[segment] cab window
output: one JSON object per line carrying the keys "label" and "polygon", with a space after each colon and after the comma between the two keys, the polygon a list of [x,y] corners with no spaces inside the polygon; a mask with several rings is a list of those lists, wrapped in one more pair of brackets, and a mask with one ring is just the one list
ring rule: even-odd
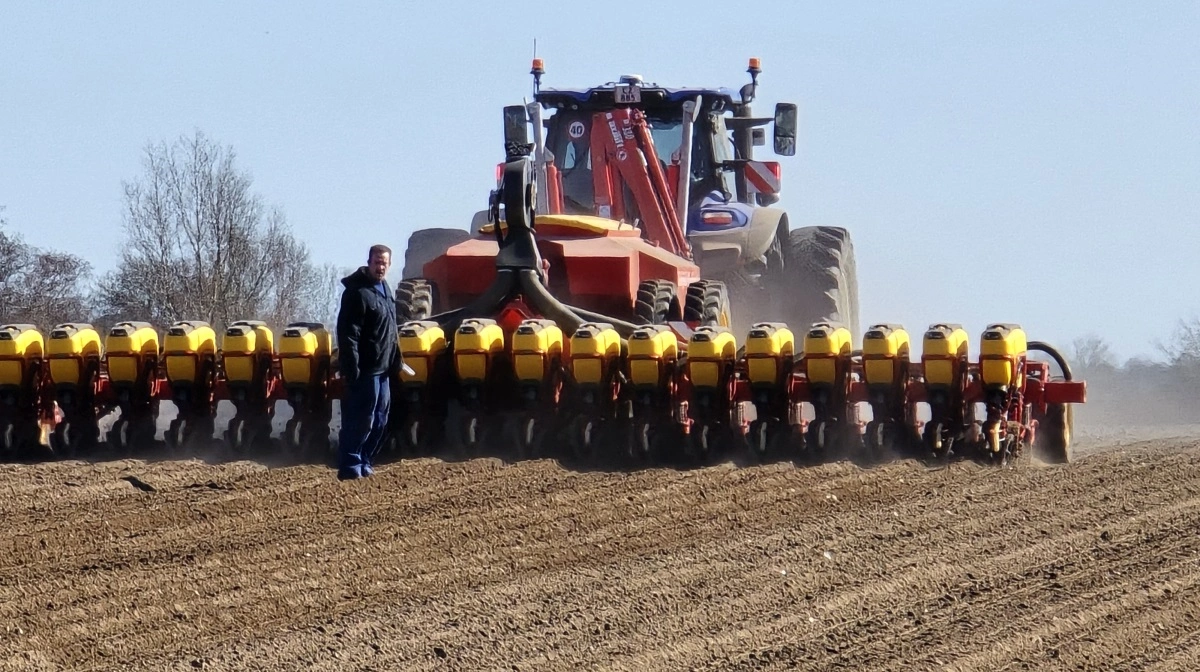
{"label": "cab window", "polygon": [[[726,129],[723,116],[714,114],[709,117],[712,131],[712,143],[714,163],[716,165],[735,159],[735,150],[732,140]],[[733,171],[717,168],[715,171],[720,181],[720,188],[732,198],[736,193],[736,181]]]}

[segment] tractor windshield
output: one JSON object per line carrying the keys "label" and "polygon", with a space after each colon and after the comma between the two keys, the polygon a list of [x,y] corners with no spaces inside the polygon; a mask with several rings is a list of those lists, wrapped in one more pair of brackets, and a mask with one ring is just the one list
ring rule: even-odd
{"label": "tractor windshield", "polygon": [[553,155],[553,160],[561,175],[563,206],[567,214],[594,214],[594,190],[592,178],[590,149],[591,119],[589,113],[560,111],[551,119],[546,140],[547,147]]}
{"label": "tractor windshield", "polygon": [[681,161],[680,146],[682,142],[682,122],[678,120],[669,121],[650,119],[651,133],[659,159],[667,165]]}
{"label": "tractor windshield", "polygon": [[[553,161],[561,176],[563,207],[565,212],[571,214],[595,214],[594,193],[591,157],[591,132],[593,111],[559,111],[550,119],[546,140],[547,147],[553,155]],[[656,111],[647,115],[656,152],[664,172],[668,166],[679,161],[682,138],[682,113]],[[694,132],[692,171],[693,185],[698,184],[711,169],[702,149],[705,145],[702,132]],[[693,190],[693,200],[699,195]],[[627,201],[631,201],[631,195],[627,194]]]}

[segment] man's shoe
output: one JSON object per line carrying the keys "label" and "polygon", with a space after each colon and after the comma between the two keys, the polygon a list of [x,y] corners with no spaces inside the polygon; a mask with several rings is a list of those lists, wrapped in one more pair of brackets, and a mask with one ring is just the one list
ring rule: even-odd
{"label": "man's shoe", "polygon": [[337,477],[339,481],[352,480],[362,479],[363,475],[358,469],[342,468],[338,472]]}

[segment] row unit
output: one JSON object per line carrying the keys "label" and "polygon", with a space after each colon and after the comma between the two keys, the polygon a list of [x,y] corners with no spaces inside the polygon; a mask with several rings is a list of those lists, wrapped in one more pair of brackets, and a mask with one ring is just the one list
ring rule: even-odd
{"label": "row unit", "polygon": [[[649,325],[637,328],[626,342],[610,324],[587,322],[568,337],[552,320],[525,319],[511,337],[510,346],[500,325],[489,319],[468,319],[459,326],[451,339],[435,321],[413,321],[400,326],[400,349],[412,372],[401,375],[404,381],[415,384],[429,383],[438,359],[450,349],[459,381],[483,382],[496,356],[509,355],[517,380],[532,384],[542,381],[552,360],[566,361],[576,384],[597,386],[606,380],[607,364],[622,355],[627,362],[626,378],[633,386],[660,386],[669,368],[684,362],[693,387],[721,386],[727,366],[743,359],[749,385],[778,385],[791,369],[780,364],[804,360],[809,384],[833,384],[842,379],[838,362],[860,353],[866,384],[891,384],[897,380],[897,366],[909,363],[912,352],[910,337],[901,325],[875,324],[865,333],[861,353],[853,351],[850,330],[827,322],[812,324],[799,341],[785,323],[755,323],[741,349],[734,334],[724,327],[701,326],[683,343],[671,326]],[[1027,351],[1026,334],[1018,324],[989,324],[980,338],[979,371],[985,386],[1021,386],[1019,360]],[[969,359],[969,335],[957,324],[934,324],[923,334],[921,358],[926,385],[958,385],[963,363]]]}
{"label": "row unit", "polygon": [[262,359],[278,359],[285,382],[305,383],[311,379],[313,360],[332,356],[333,338],[321,323],[293,323],[285,327],[275,349],[275,336],[263,321],[244,320],[231,323],[220,337],[208,323],[200,321],[179,321],[170,326],[164,336],[146,322],[121,322],[112,327],[103,338],[91,324],[66,323],[55,326],[46,337],[33,325],[15,324],[0,326],[0,387],[22,385],[30,362],[48,359],[50,377],[56,385],[78,384],[85,379],[88,363],[102,359],[106,362],[109,381],[116,383],[136,383],[143,379],[148,366],[158,367],[160,363],[171,383],[188,383],[201,374],[201,362],[220,358],[226,381],[253,381]]}

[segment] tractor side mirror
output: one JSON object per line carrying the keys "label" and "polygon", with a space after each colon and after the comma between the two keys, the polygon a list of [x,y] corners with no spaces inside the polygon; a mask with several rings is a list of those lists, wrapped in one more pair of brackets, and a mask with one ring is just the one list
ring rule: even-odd
{"label": "tractor side mirror", "polygon": [[518,145],[522,147],[529,145],[529,120],[525,105],[513,105],[503,107],[504,125],[504,141],[506,146]]}
{"label": "tractor side mirror", "polygon": [[798,122],[798,108],[796,104],[790,103],[777,103],[775,108],[774,127],[774,150],[776,154],[783,156],[794,156],[796,151],[796,137]]}
{"label": "tractor side mirror", "polygon": [[742,86],[739,92],[742,104],[747,104],[753,102],[756,94],[756,83],[749,83]]}

